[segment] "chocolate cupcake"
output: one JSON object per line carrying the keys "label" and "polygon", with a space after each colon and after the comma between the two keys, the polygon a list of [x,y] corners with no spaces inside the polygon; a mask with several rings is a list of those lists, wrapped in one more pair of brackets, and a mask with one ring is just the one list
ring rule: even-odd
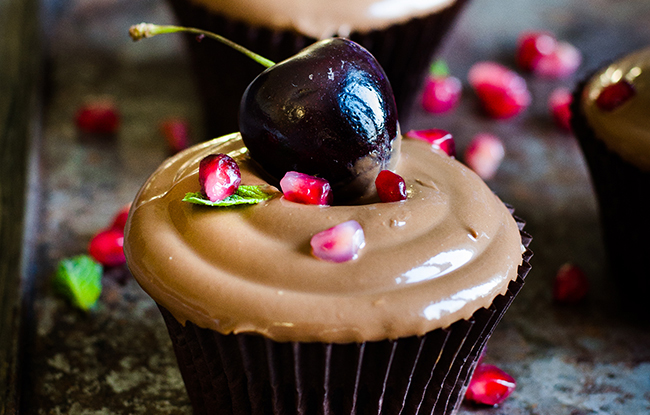
{"label": "chocolate cupcake", "polygon": [[[182,201],[186,194],[199,191],[198,162],[209,153],[229,153],[238,163],[243,185],[268,185],[249,156],[238,132],[191,148],[164,162],[143,186],[133,204],[126,230],[125,251],[130,269],[141,286],[157,301],[168,328],[195,414],[324,414],[417,413],[452,414],[457,411],[471,376],[487,340],[523,284],[530,265],[529,237],[513,214],[472,171],[453,158],[437,152],[425,141],[402,139],[400,159],[394,170],[404,179],[410,196],[402,202],[323,206],[294,203],[277,193],[269,200],[253,205],[219,208],[199,206]],[[326,262],[311,255],[309,248],[310,238],[318,232],[353,218],[365,231],[365,246],[356,259],[341,263]]]}
{"label": "chocolate cupcake", "polygon": [[625,306],[637,306],[646,310],[645,301],[637,302],[650,288],[650,272],[638,253],[650,251],[650,241],[646,236],[650,229],[650,217],[647,212],[647,195],[650,183],[650,47],[620,58],[598,70],[575,89],[572,106],[572,128],[580,144],[586,159],[599,205],[604,241],[609,264],[609,272],[621,288]]}
{"label": "chocolate cupcake", "polygon": [[[285,0],[268,1],[250,0],[169,0],[180,25],[196,27],[220,34],[275,62],[284,60],[319,39],[335,36],[347,37],[366,47],[378,60],[385,70],[393,88],[400,118],[403,125],[407,122],[410,108],[428,68],[432,56],[467,0],[445,0],[413,2],[365,0],[305,1],[298,2]],[[194,37],[187,35],[188,45],[203,106],[208,137],[214,137],[240,130],[237,124],[239,101],[246,87],[263,69],[260,65],[223,45],[209,41],[197,42]]]}

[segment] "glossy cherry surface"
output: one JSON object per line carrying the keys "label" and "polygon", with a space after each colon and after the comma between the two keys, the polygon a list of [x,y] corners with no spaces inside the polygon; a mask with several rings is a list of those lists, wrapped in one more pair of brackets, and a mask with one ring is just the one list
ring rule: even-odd
{"label": "glossy cherry surface", "polygon": [[243,96],[240,109],[240,131],[251,156],[265,171],[278,181],[289,171],[295,171],[327,179],[332,186],[335,201],[339,202],[357,198],[367,193],[379,171],[389,167],[393,152],[398,152],[399,146],[395,141],[398,131],[397,115],[392,89],[383,70],[371,54],[354,42],[340,37],[318,42],[290,58],[267,69],[250,84]]}

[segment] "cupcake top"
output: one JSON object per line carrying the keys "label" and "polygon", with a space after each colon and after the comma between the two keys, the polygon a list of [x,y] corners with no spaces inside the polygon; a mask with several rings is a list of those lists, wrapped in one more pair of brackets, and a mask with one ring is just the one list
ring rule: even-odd
{"label": "cupcake top", "polygon": [[[616,153],[623,159],[643,170],[650,171],[650,117],[648,111],[650,107],[650,47],[644,49],[631,54],[613,63],[597,73],[588,81],[583,91],[581,102],[581,107],[589,125],[598,139],[603,141],[610,150]],[[598,104],[598,99],[606,88],[617,83],[626,83],[631,87],[629,96],[621,103],[612,108],[605,108]]]}
{"label": "cupcake top", "polygon": [[[194,205],[181,201],[186,193],[199,191],[198,162],[209,153],[226,153],[238,161],[244,185],[267,184],[257,172],[239,135],[232,134],[190,148],[163,163],[144,185],[134,201],[127,226],[124,248],[131,271],[145,291],[183,323],[188,320],[199,326],[226,334],[247,332],[258,333],[278,341],[361,342],[419,335],[469,317],[479,308],[488,307],[496,296],[505,292],[510,281],[516,278],[523,251],[518,227],[509,211],[476,174],[451,157],[435,152],[427,142],[403,139],[400,159],[394,170],[406,180],[409,198],[401,202],[329,206],[306,205],[287,201],[279,192],[270,200],[254,205],[219,208]],[[351,219],[356,220],[364,230],[366,244],[357,259],[342,263],[332,263],[317,259],[310,253],[310,238],[317,233]]]}
{"label": "cupcake top", "polygon": [[202,5],[214,12],[236,20],[243,21],[255,25],[277,29],[294,30],[302,34],[318,39],[334,36],[348,36],[352,32],[368,32],[372,30],[380,30],[391,25],[405,22],[413,18],[425,16],[450,6],[456,0],[331,0],[327,1],[315,0],[275,0],[271,1],[259,0],[189,0],[197,4]]}

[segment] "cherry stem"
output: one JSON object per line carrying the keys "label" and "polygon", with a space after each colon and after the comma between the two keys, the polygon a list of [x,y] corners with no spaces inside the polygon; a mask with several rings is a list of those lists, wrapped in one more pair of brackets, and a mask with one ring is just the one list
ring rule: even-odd
{"label": "cherry stem", "polygon": [[141,23],[130,27],[129,32],[131,38],[135,41],[161,34],[185,32],[208,37],[216,40],[242,53],[267,68],[275,65],[275,62],[265,58],[234,42],[224,37],[214,33],[200,29],[169,25],[158,25],[147,23]]}

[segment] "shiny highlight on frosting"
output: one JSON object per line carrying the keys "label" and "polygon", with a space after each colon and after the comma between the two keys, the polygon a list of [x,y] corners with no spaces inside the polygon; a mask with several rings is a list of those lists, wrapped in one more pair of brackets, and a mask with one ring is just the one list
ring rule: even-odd
{"label": "shiny highlight on frosting", "polygon": [[[650,171],[650,46],[625,57],[613,63],[593,76],[584,88],[581,103],[582,108],[588,123],[598,139],[603,141],[608,148],[624,159],[643,170]],[[612,111],[602,111],[595,102],[602,89],[609,85],[617,82],[623,78],[634,86],[636,93],[631,99]]]}
{"label": "shiny highlight on frosting", "polygon": [[336,36],[348,36],[353,32],[365,32],[382,29],[391,25],[405,22],[413,18],[422,17],[453,5],[456,0],[331,0],[327,1],[315,0],[275,0],[271,1],[249,0],[189,0],[207,8],[213,12],[247,23],[275,29],[295,30],[299,33],[318,39]]}
{"label": "shiny highlight on frosting", "polygon": [[[189,320],[198,325],[224,333],[255,332],[279,341],[359,342],[419,335],[469,317],[479,308],[489,306],[497,295],[505,292],[509,282],[517,277],[517,269],[522,260],[522,245],[517,225],[506,207],[473,172],[451,157],[436,152],[424,141],[403,139],[400,160],[395,170],[406,180],[409,198],[401,202],[325,207],[288,202],[279,192],[273,199],[258,205],[216,209],[182,202],[183,194],[198,190],[198,161],[209,153],[227,152],[239,162],[243,185],[265,184],[255,170],[237,133],[192,147],[165,162],[144,185],[133,204],[126,230],[125,249],[129,267],[144,290],[182,322]],[[367,243],[357,259],[342,263],[332,263],[316,259],[310,252],[310,238],[318,232],[351,219],[361,223]]]}

